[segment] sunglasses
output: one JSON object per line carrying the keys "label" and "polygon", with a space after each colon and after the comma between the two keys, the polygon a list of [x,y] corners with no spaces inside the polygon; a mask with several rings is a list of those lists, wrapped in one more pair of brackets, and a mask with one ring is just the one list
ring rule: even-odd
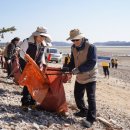
{"label": "sunglasses", "polygon": [[44,38],[46,36],[41,35],[40,36]]}
{"label": "sunglasses", "polygon": [[76,42],[80,40],[81,39],[74,39],[76,40],[71,40],[72,42]]}

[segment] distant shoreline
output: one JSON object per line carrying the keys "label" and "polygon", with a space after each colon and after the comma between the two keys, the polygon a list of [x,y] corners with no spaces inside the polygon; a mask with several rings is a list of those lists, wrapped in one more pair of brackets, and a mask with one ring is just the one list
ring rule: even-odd
{"label": "distant shoreline", "polygon": [[97,46],[95,47],[102,48],[130,48],[130,46]]}
{"label": "distant shoreline", "polygon": [[[102,48],[130,48],[130,46],[97,46],[95,47]],[[57,47],[61,48],[62,47],[67,47],[65,48],[70,47],[72,46],[54,46],[52,47]]]}

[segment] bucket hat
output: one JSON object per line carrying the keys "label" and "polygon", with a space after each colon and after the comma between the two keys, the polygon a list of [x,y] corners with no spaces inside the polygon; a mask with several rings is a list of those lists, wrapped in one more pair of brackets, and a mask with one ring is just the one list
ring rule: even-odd
{"label": "bucket hat", "polygon": [[70,34],[69,38],[65,39],[68,40],[81,39],[85,37],[86,36],[82,33],[81,33],[79,29],[73,29],[72,31],[71,29],[69,36]]}

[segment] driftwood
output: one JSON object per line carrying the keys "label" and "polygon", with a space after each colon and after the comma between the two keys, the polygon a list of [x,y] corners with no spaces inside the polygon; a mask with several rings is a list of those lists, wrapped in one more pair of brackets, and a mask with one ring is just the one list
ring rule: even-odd
{"label": "driftwood", "polygon": [[102,117],[97,117],[97,121],[98,120],[103,123],[103,124],[107,126],[107,129],[105,130],[123,130],[123,128],[116,123],[117,122],[111,119],[109,121],[105,119]]}
{"label": "driftwood", "polygon": [[112,124],[108,121],[105,119],[101,117],[97,117],[97,120],[101,121],[102,123],[109,127],[112,127]]}
{"label": "driftwood", "polygon": [[110,121],[114,126],[115,124],[116,129],[120,130],[124,129],[118,124],[117,123],[115,120],[111,119],[110,119]]}

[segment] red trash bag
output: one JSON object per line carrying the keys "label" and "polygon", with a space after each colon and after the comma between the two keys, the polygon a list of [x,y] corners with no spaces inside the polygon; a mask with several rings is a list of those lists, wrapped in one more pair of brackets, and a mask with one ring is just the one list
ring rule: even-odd
{"label": "red trash bag", "polygon": [[39,68],[33,59],[27,54],[26,53],[25,57],[27,61],[26,65],[20,77],[18,83],[19,81],[19,84],[23,86],[27,86],[27,87],[29,91],[29,92],[35,101],[36,101],[40,104],[42,103],[47,94],[49,87],[48,80],[46,76],[47,75],[45,75],[41,72]]}
{"label": "red trash bag", "polygon": [[[55,68],[49,68],[45,70],[41,71],[40,72],[40,68],[37,65],[31,58],[30,56],[26,54],[25,56],[28,62],[27,63],[21,75],[19,80],[19,84],[23,86],[27,86],[29,92],[35,101],[37,101],[40,105],[42,107],[46,110],[48,111],[55,112],[63,114],[67,111],[67,106],[64,89],[63,86],[63,81],[62,72],[58,70],[55,70]],[[49,70],[50,69],[52,70]]]}
{"label": "red trash bag", "polygon": [[67,106],[65,94],[63,85],[63,81],[62,72],[58,70],[60,70],[60,68],[58,69],[59,68],[54,68],[48,67],[46,72],[50,85],[48,92],[45,98],[41,104],[42,107],[46,110],[53,112],[61,113],[63,114],[68,111],[66,110],[68,109]]}
{"label": "red trash bag", "polygon": [[15,58],[12,64],[12,70],[11,75],[15,76],[14,77],[14,82],[18,84],[18,81],[21,75],[20,66],[18,57],[15,57]]}

